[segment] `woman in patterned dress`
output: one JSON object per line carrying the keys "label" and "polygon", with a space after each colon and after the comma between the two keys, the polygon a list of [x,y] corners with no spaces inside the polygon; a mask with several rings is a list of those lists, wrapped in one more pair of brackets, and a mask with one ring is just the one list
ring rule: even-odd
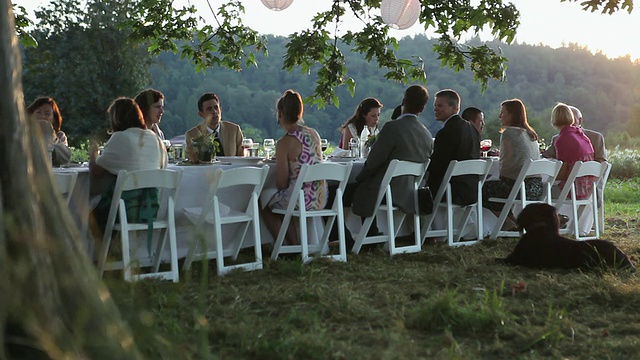
{"label": "woman in patterned dress", "polygon": [[[280,229],[283,217],[272,212],[271,209],[286,209],[289,204],[298,175],[303,164],[315,164],[322,161],[322,153],[320,143],[320,137],[316,130],[303,125],[303,103],[300,94],[292,90],[287,90],[277,102],[277,116],[278,124],[285,130],[285,134],[277,141],[276,152],[276,186],[278,191],[271,199],[263,212],[263,220],[275,239]],[[328,189],[325,181],[317,181],[304,185],[306,210],[323,209],[327,202]],[[287,244],[299,244],[299,239],[294,225],[291,222],[285,240]]]}

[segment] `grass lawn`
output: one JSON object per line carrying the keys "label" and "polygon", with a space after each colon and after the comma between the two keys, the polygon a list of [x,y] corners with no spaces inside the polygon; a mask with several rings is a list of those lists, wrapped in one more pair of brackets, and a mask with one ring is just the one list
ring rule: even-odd
{"label": "grass lawn", "polygon": [[[640,357],[640,276],[629,273],[536,270],[495,264],[493,258],[507,256],[518,239],[499,239],[468,247],[450,248],[444,245],[426,245],[422,253],[391,257],[379,247],[349,258],[347,264],[319,260],[303,267],[298,260],[265,261],[265,270],[247,273],[235,272],[221,278],[216,276],[214,261],[206,268],[195,262],[192,271],[181,274],[180,284],[148,280],[128,285],[112,274],[106,281],[124,318],[129,322],[141,351],[150,359],[514,359],[631,359]],[[637,204],[607,203],[606,232],[602,238],[616,243],[637,265],[640,251]]]}

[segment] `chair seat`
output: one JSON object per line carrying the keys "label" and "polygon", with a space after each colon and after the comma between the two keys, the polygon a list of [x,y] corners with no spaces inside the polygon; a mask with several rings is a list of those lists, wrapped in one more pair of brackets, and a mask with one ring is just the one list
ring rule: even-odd
{"label": "chair seat", "polygon": [[[127,227],[130,231],[136,231],[147,230],[148,228],[148,224],[146,223],[129,223],[128,222]],[[152,224],[152,230],[163,229],[168,228],[170,224],[166,221],[154,221]],[[117,231],[122,231],[122,227],[121,224],[114,224],[114,225],[113,229]]]}
{"label": "chair seat", "polygon": [[[308,217],[321,217],[328,216],[337,215],[337,211],[330,209],[323,209],[321,210],[307,210],[306,213]],[[272,209],[272,212],[279,214],[283,214],[283,215],[287,213],[287,210],[279,209]],[[300,216],[300,212],[299,210],[295,210],[291,213],[295,216]]]}
{"label": "chair seat", "polygon": [[[221,215],[221,224],[229,224],[243,222],[252,220],[252,216],[248,215],[243,212],[235,210],[231,210],[225,215]],[[194,207],[190,208],[183,208],[185,214],[190,221],[195,224],[201,216],[202,212],[202,208]],[[205,220],[207,223],[214,224],[214,214],[212,211],[207,214]]]}

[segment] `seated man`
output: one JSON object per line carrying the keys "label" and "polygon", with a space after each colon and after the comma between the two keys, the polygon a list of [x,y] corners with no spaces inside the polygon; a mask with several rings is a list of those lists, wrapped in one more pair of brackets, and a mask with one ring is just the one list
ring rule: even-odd
{"label": "seated man", "polygon": [[[458,93],[450,89],[445,89],[436,93],[434,104],[435,119],[444,122],[443,128],[436,134],[434,146],[428,171],[428,185],[434,197],[439,189],[451,161],[456,160],[460,161],[480,158],[480,149],[478,132],[474,126],[458,115],[461,101]],[[477,202],[477,175],[466,175],[457,177],[451,180],[452,190],[452,200],[455,205],[469,205]]]}
{"label": "seated man", "polygon": [[243,135],[240,126],[234,123],[226,121],[221,121],[221,109],[218,96],[214,93],[205,93],[198,99],[198,114],[204,122],[192,128],[185,133],[186,149],[186,156],[191,162],[196,162],[198,158],[198,150],[192,146],[191,140],[196,137],[205,134],[214,134],[220,145],[219,149],[215,156],[243,156],[243,150],[242,145]]}
{"label": "seated man", "polygon": [[468,107],[462,112],[461,117],[466,120],[474,126],[478,132],[480,140],[482,137],[482,133],[484,125],[485,125],[484,114],[481,110],[475,107]]}
{"label": "seated man", "polygon": [[[390,162],[395,159],[421,163],[427,161],[431,155],[433,144],[432,135],[428,130],[418,119],[417,115],[423,111],[429,97],[428,90],[424,86],[415,85],[408,88],[405,92],[402,105],[402,114],[397,119],[387,122],[381,130],[375,143],[361,171],[356,178],[355,191],[350,183],[345,192],[345,205],[352,205],[353,213],[362,217],[368,217],[374,215],[375,203],[380,185]],[[401,177],[392,182],[393,199],[395,204],[408,214],[415,214],[415,207],[412,180],[408,177]]]}

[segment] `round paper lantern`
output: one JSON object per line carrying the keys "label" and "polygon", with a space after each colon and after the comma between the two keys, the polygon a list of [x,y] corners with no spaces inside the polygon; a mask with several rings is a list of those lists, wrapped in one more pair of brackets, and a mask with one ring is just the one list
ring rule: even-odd
{"label": "round paper lantern", "polygon": [[264,5],[268,8],[275,11],[279,11],[283,10],[287,8],[292,4],[293,0],[261,0]]}
{"label": "round paper lantern", "polygon": [[408,28],[415,24],[418,19],[420,12],[420,4],[419,0],[383,0],[380,7],[383,21],[395,29],[403,30]]}

